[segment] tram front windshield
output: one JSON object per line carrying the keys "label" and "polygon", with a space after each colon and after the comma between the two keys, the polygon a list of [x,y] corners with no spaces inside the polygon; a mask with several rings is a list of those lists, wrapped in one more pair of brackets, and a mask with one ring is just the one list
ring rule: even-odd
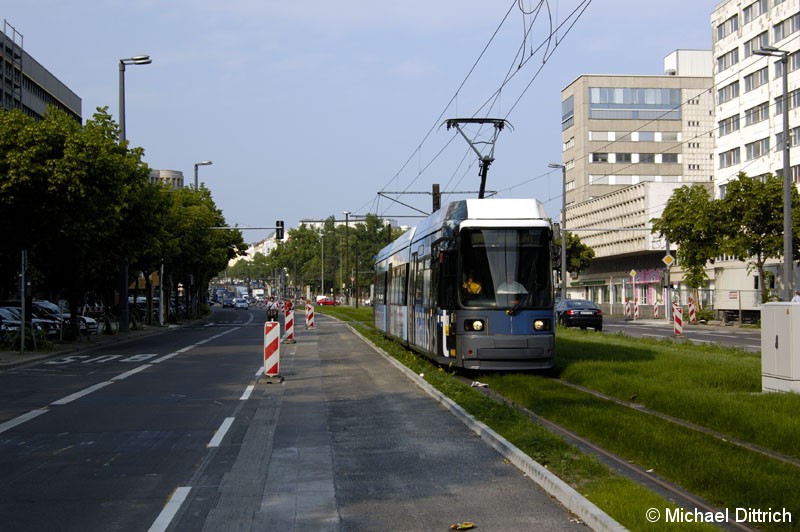
{"label": "tram front windshield", "polygon": [[524,308],[544,308],[552,306],[553,300],[549,230],[542,228],[527,228],[523,229],[466,229],[461,232],[461,291],[461,304],[467,307]]}

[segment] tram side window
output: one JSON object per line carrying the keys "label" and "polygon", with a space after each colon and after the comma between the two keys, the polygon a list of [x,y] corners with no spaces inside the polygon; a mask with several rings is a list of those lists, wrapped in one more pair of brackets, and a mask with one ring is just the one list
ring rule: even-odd
{"label": "tram side window", "polygon": [[406,305],[406,281],[408,266],[406,263],[395,267],[391,269],[391,273],[388,298],[390,304],[401,305]]}
{"label": "tram side window", "polygon": [[381,272],[376,275],[375,288],[374,298],[375,300],[375,304],[386,304],[386,297],[385,299],[386,292],[386,288],[387,272]]}

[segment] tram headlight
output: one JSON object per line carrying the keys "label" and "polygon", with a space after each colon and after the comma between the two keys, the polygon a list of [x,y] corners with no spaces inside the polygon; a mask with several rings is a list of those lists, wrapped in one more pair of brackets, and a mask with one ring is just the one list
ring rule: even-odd
{"label": "tram headlight", "polygon": [[534,330],[538,331],[549,330],[550,328],[550,321],[548,320],[540,320],[538,319],[533,322],[533,326]]}
{"label": "tram headlight", "polygon": [[465,320],[465,331],[476,332],[480,332],[484,331],[485,327],[485,321],[478,319],[474,319],[470,320]]}

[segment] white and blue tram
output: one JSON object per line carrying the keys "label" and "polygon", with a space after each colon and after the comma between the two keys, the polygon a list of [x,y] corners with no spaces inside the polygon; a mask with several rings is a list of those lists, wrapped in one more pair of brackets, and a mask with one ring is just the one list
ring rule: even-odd
{"label": "white and blue tram", "polygon": [[555,324],[552,264],[553,227],[540,201],[532,199],[468,199],[449,203],[380,251],[376,258],[374,305],[375,326],[385,334],[441,364],[476,370],[518,370],[545,369],[553,366]]}

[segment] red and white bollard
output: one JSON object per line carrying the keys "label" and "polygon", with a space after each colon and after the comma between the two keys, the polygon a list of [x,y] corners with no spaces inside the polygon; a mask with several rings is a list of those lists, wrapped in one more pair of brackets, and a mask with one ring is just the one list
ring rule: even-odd
{"label": "red and white bollard", "polygon": [[294,310],[288,307],[286,308],[285,315],[285,333],[283,343],[295,343],[294,336]]}
{"label": "red and white bollard", "polygon": [[683,311],[681,306],[674,304],[673,310],[674,326],[674,332],[676,336],[682,335],[683,329]]}
{"label": "red and white bollard", "polygon": [[280,324],[277,322],[266,322],[264,329],[264,375],[269,378],[281,378],[279,369],[280,365]]}
{"label": "red and white bollard", "polygon": [[634,320],[639,319],[640,315],[639,308],[638,297],[634,297]]}
{"label": "red and white bollard", "polygon": [[309,300],[306,304],[306,313],[305,317],[306,321],[306,329],[315,329],[314,318],[314,308],[312,304],[311,304]]}
{"label": "red and white bollard", "polygon": [[695,308],[694,301],[692,297],[689,297],[689,320],[692,324],[696,323],[696,313]]}
{"label": "red and white bollard", "polygon": [[630,318],[631,316],[631,311],[630,300],[626,296],[625,301],[624,314],[626,318]]}
{"label": "red and white bollard", "polygon": [[653,315],[655,319],[659,318],[659,307],[658,303],[654,303],[653,306]]}

